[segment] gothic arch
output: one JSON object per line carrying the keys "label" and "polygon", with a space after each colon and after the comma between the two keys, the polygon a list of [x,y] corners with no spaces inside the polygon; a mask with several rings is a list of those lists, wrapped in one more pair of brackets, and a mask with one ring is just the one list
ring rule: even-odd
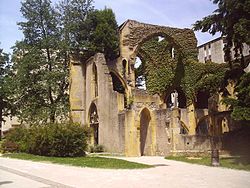
{"label": "gothic arch", "polygon": [[110,72],[111,78],[113,74],[116,78],[117,76],[117,80],[118,78],[124,88],[125,90],[125,94],[127,92],[128,88],[126,82],[120,74],[113,70],[110,70]]}
{"label": "gothic arch", "polygon": [[92,130],[93,130],[91,134],[91,142],[94,146],[95,145],[99,144],[99,118],[97,108],[95,103],[93,102],[92,102],[89,108],[88,119],[89,125]]}
{"label": "gothic arch", "polygon": [[155,36],[159,36],[160,35],[166,37],[166,39],[172,42],[176,48],[177,49],[182,52],[192,56],[195,57],[197,56],[197,41],[194,32],[190,29],[183,29],[167,27],[148,24],[141,23],[133,20],[128,20],[128,21],[124,23],[121,29],[126,26],[127,24],[130,31],[129,33],[122,41],[125,46],[129,46],[130,49],[133,50],[134,54],[137,52],[138,47],[147,40]]}
{"label": "gothic arch", "polygon": [[152,142],[152,127],[150,126],[151,120],[151,114],[148,108],[143,108],[141,111],[139,117],[140,115],[140,154],[141,156],[146,155],[150,155],[150,151],[149,149]]}
{"label": "gothic arch", "polygon": [[172,45],[175,49],[180,51],[181,53],[183,50],[183,49],[178,42],[179,41],[175,41],[175,39],[171,36],[166,33],[162,32],[159,32],[155,31],[157,32],[147,35],[139,41],[134,51],[135,54],[138,54],[139,52],[140,46],[142,46],[145,42],[150,40],[154,38],[155,37],[161,36],[165,38],[168,42],[172,44]]}
{"label": "gothic arch", "polygon": [[98,74],[97,67],[95,63],[93,63],[92,70],[92,85],[94,96],[95,97],[99,96],[98,95]]}

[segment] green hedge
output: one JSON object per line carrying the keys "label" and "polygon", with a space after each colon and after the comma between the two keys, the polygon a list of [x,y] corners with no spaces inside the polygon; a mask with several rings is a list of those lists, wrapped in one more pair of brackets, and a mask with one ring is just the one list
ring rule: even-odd
{"label": "green hedge", "polygon": [[87,148],[87,140],[89,135],[89,131],[78,124],[72,123],[64,123],[60,124],[50,124],[33,126],[29,128],[22,126],[16,128],[11,130],[7,135],[2,145],[2,150],[5,152],[23,152],[28,153],[45,156],[57,156],[61,157],[72,156],[83,156]]}

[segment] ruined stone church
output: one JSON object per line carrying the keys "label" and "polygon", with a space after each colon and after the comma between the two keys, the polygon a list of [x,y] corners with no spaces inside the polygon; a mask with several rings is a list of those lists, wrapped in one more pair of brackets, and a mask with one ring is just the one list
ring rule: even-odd
{"label": "ruined stone church", "polygon": [[[103,145],[108,152],[119,153],[129,156],[156,155],[167,155],[171,152],[186,151],[200,151],[207,150],[210,146],[208,136],[208,104],[206,96],[196,97],[201,100],[200,105],[190,104],[188,106],[184,95],[180,88],[167,88],[163,96],[157,94],[153,95],[149,94],[146,88],[141,88],[137,86],[137,79],[135,75],[135,66],[137,59],[154,58],[140,48],[143,44],[154,37],[159,37],[159,40],[168,40],[172,46],[168,46],[170,53],[170,57],[174,59],[175,49],[189,55],[197,56],[197,41],[193,31],[189,29],[182,29],[146,24],[131,20],[128,20],[119,27],[120,45],[120,55],[115,61],[106,61],[104,55],[99,53],[82,63],[80,56],[73,56],[70,68],[70,94],[71,116],[73,120],[91,128],[92,129],[90,141],[92,145],[97,144]],[[222,126],[220,131],[227,131],[230,120],[226,114],[218,120],[220,125]]]}

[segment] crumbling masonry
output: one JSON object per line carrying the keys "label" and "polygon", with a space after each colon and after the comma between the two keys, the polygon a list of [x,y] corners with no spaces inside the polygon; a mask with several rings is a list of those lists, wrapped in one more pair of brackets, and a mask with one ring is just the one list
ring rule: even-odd
{"label": "crumbling masonry", "polygon": [[[153,25],[141,23],[130,19],[120,26],[120,55],[115,61],[107,62],[103,54],[98,53],[86,62],[82,62],[80,57],[76,55],[72,58],[70,70],[70,93],[71,115],[73,120],[91,128],[92,132],[90,143],[104,145],[106,150],[110,152],[125,154],[127,156],[156,155],[167,155],[172,152],[196,150],[201,151],[206,150],[210,148],[210,144],[207,138],[208,114],[208,110],[206,106],[199,108],[195,108],[193,104],[186,105],[185,99],[179,94],[177,103],[170,107],[165,99],[177,88],[168,89],[164,96],[165,98],[159,95],[151,95],[145,90],[136,88],[135,65],[136,57],[142,57],[146,55],[150,58],[150,54],[145,54],[139,50],[144,43],[154,37],[160,36],[169,41],[173,46],[172,53],[174,48],[180,52],[191,58],[197,58],[197,42],[193,31],[189,29],[180,29]],[[220,122],[229,121],[223,117]],[[171,100],[174,100],[174,94]]]}

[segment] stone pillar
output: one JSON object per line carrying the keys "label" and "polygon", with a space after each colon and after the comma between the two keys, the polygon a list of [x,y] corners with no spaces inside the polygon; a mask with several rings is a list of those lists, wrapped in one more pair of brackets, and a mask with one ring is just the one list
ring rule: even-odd
{"label": "stone pillar", "polygon": [[172,139],[172,149],[171,147],[172,152],[176,152],[177,150],[178,141],[179,141],[178,137],[180,133],[180,113],[179,108],[172,108],[170,124],[171,135]]}
{"label": "stone pillar", "polygon": [[70,89],[69,93],[70,97],[70,110],[71,114],[70,115],[73,122],[77,122],[83,124],[87,123],[85,122],[85,94],[86,90],[85,85],[85,68],[81,63],[79,59],[81,58],[73,57],[70,64]]}
{"label": "stone pillar", "polygon": [[196,121],[195,108],[193,104],[191,104],[191,105],[187,107],[188,113],[188,119],[189,123],[188,121],[189,129],[189,135],[194,135],[196,134],[195,130],[197,125]]}

